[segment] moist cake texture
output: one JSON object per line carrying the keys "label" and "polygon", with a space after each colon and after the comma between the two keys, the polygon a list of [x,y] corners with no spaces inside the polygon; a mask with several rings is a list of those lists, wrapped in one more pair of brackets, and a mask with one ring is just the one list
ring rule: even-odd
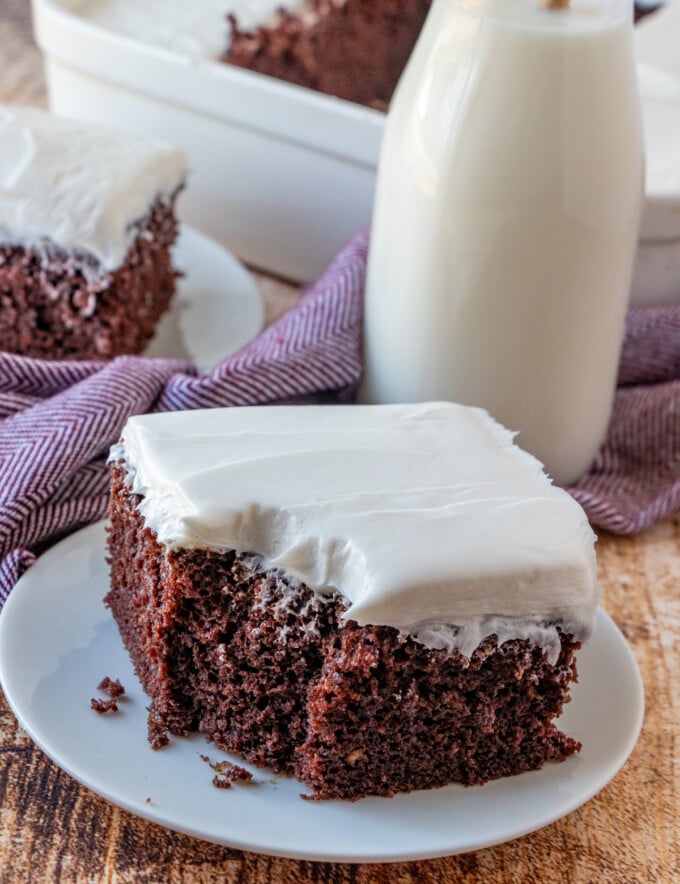
{"label": "moist cake texture", "polygon": [[417,39],[430,7],[432,0],[307,0],[281,8],[273,18],[255,28],[240,28],[236,15],[229,15],[230,33],[224,59],[229,63],[348,100],[382,109],[386,108]]}
{"label": "moist cake texture", "polygon": [[[554,725],[576,676],[574,653],[592,629],[596,600],[591,534],[579,507],[544,477],[537,462],[513,446],[511,436],[477,409],[432,404],[420,406],[299,407],[219,410],[132,418],[112,454],[109,605],[157,718],[175,735],[198,729],[222,749],[297,777],[319,798],[356,798],[462,782],[469,786],[564,759],[580,747]],[[562,530],[554,545],[570,549],[556,566],[550,548],[530,548],[530,535],[542,542],[535,514],[555,523],[557,512]],[[486,561],[478,558],[474,580],[470,560],[455,556],[486,525]],[[503,547],[504,509],[523,525]],[[398,570],[384,562],[385,585],[376,573],[392,544]],[[410,480],[395,478],[408,461],[422,463]],[[433,554],[448,530],[452,539],[449,557]],[[412,526],[409,554],[397,549],[406,524]],[[235,532],[249,545],[228,547],[224,537]],[[515,473],[510,484],[492,480],[500,462],[500,473]],[[468,446],[481,442],[489,449],[480,459]],[[512,550],[523,546],[523,576]],[[280,475],[279,487],[269,491],[272,468]],[[476,467],[491,475],[490,483],[479,482]],[[378,550],[359,559],[365,541]],[[451,470],[459,470],[459,486],[451,487]],[[320,470],[324,459],[329,477],[324,484]]]}
{"label": "moist cake texture", "polygon": [[0,107],[0,350],[39,358],[107,359],[123,353],[140,353],[154,332],[157,320],[166,309],[174,292],[177,273],[172,267],[170,249],[178,233],[173,206],[186,174],[184,155],[173,147],[129,135],[62,119],[30,108]]}

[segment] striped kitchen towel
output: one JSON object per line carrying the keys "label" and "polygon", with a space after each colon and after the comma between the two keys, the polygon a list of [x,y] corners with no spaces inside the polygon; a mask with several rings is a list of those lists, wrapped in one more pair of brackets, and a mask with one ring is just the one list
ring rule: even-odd
{"label": "striped kitchen towel", "polygon": [[[368,233],[364,230],[341,251],[323,277],[306,293],[297,306],[236,353],[202,376],[187,362],[124,356],[109,363],[44,362],[0,353],[0,607],[20,575],[47,545],[78,527],[103,517],[107,503],[106,456],[129,415],[149,411],[272,403],[350,400],[361,378],[361,320]],[[680,508],[680,307],[631,309],[615,406],[607,440],[591,469],[570,492],[580,501],[595,525],[621,534],[641,531]]]}

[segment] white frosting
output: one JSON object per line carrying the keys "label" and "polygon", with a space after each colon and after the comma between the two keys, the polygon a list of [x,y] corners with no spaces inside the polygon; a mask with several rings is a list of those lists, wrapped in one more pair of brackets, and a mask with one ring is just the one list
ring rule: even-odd
{"label": "white frosting", "polygon": [[222,54],[228,45],[227,12],[236,14],[240,28],[249,29],[265,23],[283,6],[294,8],[301,4],[272,0],[198,0],[170,3],[165,0],[84,0],[77,11],[81,16],[106,29],[148,44],[199,58],[214,58]]}
{"label": "white frosting", "polygon": [[124,458],[133,490],[142,496],[140,509],[147,524],[168,548],[205,548],[257,553],[268,568],[279,568],[322,593],[338,589],[348,602],[347,616],[363,624],[385,624],[407,632],[430,647],[458,647],[468,655],[485,636],[497,631],[501,640],[530,637],[555,659],[558,643],[555,628],[543,625],[546,620],[557,622],[582,640],[591,632],[597,600],[594,538],[582,509],[567,493],[550,484],[538,462],[513,444],[512,435],[482,411],[444,402],[417,405],[268,407],[221,409],[131,417],[110,459]]}
{"label": "white frosting", "polygon": [[186,161],[183,152],[171,146],[136,136],[67,120],[30,108],[0,105],[0,243],[47,249],[55,246],[64,251],[88,254],[108,272],[121,265],[136,234],[135,224],[145,216],[156,199],[167,200],[178,190],[186,175]]}

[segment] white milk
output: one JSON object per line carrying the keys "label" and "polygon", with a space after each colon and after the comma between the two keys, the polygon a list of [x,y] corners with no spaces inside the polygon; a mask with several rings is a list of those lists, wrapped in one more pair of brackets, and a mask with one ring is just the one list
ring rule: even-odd
{"label": "white milk", "polygon": [[565,12],[546,11],[530,0],[437,0],[390,109],[381,157],[368,272],[365,325],[365,402],[399,402],[446,399],[486,408],[498,421],[519,432],[518,443],[543,461],[557,483],[570,483],[588,468],[604,437],[611,409],[638,228],[643,179],[642,137],[631,44],[631,9],[625,0],[575,0]]}

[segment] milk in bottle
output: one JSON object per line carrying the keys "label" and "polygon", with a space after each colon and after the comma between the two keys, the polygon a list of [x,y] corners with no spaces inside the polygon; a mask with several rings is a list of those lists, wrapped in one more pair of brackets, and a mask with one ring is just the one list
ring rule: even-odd
{"label": "milk in bottle", "polygon": [[643,179],[642,135],[632,52],[632,6],[628,0],[574,0],[564,9],[543,8],[537,0],[436,0],[389,111],[381,158],[368,266],[364,342],[365,366],[363,401],[398,402],[444,399],[485,407],[498,421],[519,432],[518,443],[542,460],[557,483],[573,482],[589,466],[603,440],[611,409],[638,228]]}

